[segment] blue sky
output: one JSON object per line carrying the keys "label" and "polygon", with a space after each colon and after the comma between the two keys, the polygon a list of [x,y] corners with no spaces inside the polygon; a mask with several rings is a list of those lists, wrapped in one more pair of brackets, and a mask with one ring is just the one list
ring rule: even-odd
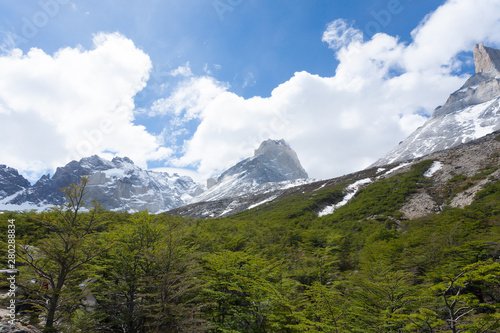
{"label": "blue sky", "polygon": [[[0,71],[8,69],[0,83],[11,90],[0,97],[0,116],[6,129],[21,131],[23,138],[14,143],[4,137],[0,154],[0,162],[17,168],[32,181],[72,159],[95,153],[107,157],[127,155],[144,167],[189,173],[199,180],[219,172],[252,153],[262,139],[286,139],[297,152],[304,166],[313,178],[329,178],[365,167],[389,150],[421,124],[474,71],[471,50],[475,43],[483,42],[494,47],[499,47],[499,0],[485,0],[479,5],[471,0],[436,1],[422,0],[341,1],[335,0],[187,0],[180,1],[139,0],[51,0],[29,1],[0,0]],[[103,130],[102,119],[113,121],[113,129]],[[120,108],[124,117],[114,119]],[[66,99],[60,96],[67,89]]]}
{"label": "blue sky", "polygon": [[[65,0],[17,1],[0,1],[2,30],[15,32],[22,40],[24,33],[32,31],[31,26],[42,11],[51,15],[50,20],[42,27],[35,26],[36,33],[30,34],[16,46],[26,52],[33,47],[40,48],[50,54],[61,48],[81,45],[87,49],[92,47],[92,35],[98,32],[119,32],[130,39],[150,56],[154,67],[152,72],[161,82],[169,80],[163,74],[189,61],[193,72],[202,73],[205,66],[221,65],[221,70],[213,70],[215,79],[231,84],[230,90],[246,98],[254,96],[268,96],[277,85],[289,79],[295,72],[303,70],[324,76],[333,76],[336,66],[334,56],[325,43],[321,43],[321,37],[328,23],[338,18],[353,22],[369,38],[376,31],[398,36],[404,41],[411,41],[410,33],[427,14],[437,8],[444,1],[426,0],[417,1],[407,0],[395,1],[398,14],[392,14],[389,20],[380,12],[388,12],[388,0],[355,1],[323,0],[317,1],[295,0],[277,0],[271,1],[243,0],[127,1],[119,0],[69,1]],[[249,84],[244,85],[249,76],[254,78]]]}

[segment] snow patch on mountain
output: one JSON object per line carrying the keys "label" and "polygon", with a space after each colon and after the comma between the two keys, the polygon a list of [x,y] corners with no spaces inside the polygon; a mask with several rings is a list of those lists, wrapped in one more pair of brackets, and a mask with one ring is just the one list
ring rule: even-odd
{"label": "snow patch on mountain", "polygon": [[[402,163],[397,166],[393,168],[388,171],[387,171],[383,174],[384,175],[378,176],[378,178],[382,178],[389,175],[394,172],[403,168],[411,164],[412,163]],[[382,172],[386,170],[386,169],[383,168],[379,168],[377,172],[378,174],[378,171]]]}
{"label": "snow patch on mountain", "polygon": [[439,161],[435,161],[428,170],[424,173],[424,177],[428,178],[432,178],[435,173],[442,169],[443,165],[443,163]]}
{"label": "snow patch on mountain", "polygon": [[39,212],[48,211],[53,205],[46,202],[41,202],[37,204],[30,202],[24,202],[20,204],[12,204],[11,202],[17,197],[22,195],[27,191],[24,189],[0,200],[0,210],[11,211],[29,211],[33,210]]}
{"label": "snow patch on mountain", "polygon": [[279,197],[276,195],[274,195],[261,201],[248,207],[247,209],[252,209],[274,200]]}
{"label": "snow patch on mountain", "polygon": [[462,139],[462,143],[463,143],[477,139],[495,131],[498,124],[492,119],[488,119],[488,115],[485,115],[485,111],[489,111],[491,106],[497,107],[499,99],[493,101],[487,102],[474,106],[469,107],[457,114],[453,115],[454,119],[458,125],[465,129],[466,133]]}
{"label": "snow patch on mountain", "polygon": [[354,183],[349,185],[345,190],[347,193],[344,197],[342,201],[336,204],[332,205],[326,207],[318,213],[319,218],[320,217],[332,214],[339,208],[347,204],[356,194],[361,187],[365,185],[369,184],[373,182],[370,178],[366,178],[355,182]]}

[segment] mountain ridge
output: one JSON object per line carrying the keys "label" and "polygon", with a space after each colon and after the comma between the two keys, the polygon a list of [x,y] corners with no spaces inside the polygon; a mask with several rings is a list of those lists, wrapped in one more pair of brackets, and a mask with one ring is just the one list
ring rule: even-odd
{"label": "mountain ridge", "polygon": [[468,79],[460,89],[452,93],[444,105],[436,108],[431,117],[419,128],[411,134],[401,143],[371,165],[377,166],[421,157],[437,151],[445,150],[476,139],[500,129],[500,51],[486,47],[482,44],[477,44],[474,49],[474,53],[476,68],[476,73]]}
{"label": "mountain ridge", "polygon": [[172,175],[165,173],[143,170],[135,165],[128,157],[116,157],[109,161],[94,155],[77,161],[71,161],[63,167],[57,168],[53,176],[47,175],[42,176],[34,185],[26,184],[18,192],[0,196],[0,205],[15,209],[17,205],[23,209],[44,209],[56,205],[64,204],[64,197],[60,189],[72,183],[78,183],[83,176],[89,177],[87,199],[96,199],[108,210],[142,210],[147,209],[153,212],[171,209],[190,200],[197,192],[198,185],[189,177],[182,177],[176,174]]}
{"label": "mountain ridge", "polygon": [[87,200],[98,200],[106,209],[118,211],[129,211],[148,210],[153,213],[161,213],[195,201],[203,201],[259,193],[265,193],[279,188],[281,189],[305,182],[302,178],[307,179],[307,173],[302,167],[296,154],[284,140],[266,140],[254,151],[254,156],[243,160],[227,170],[214,180],[212,186],[208,186],[205,194],[201,186],[188,177],[142,169],[136,166],[132,160],[126,157],[114,157],[110,162],[96,155],[69,162],[63,167],[58,167],[53,176],[44,175],[32,186],[17,170],[4,166],[0,166],[0,209],[29,209],[44,210],[64,203],[64,196],[60,189],[72,183],[78,183],[83,176],[89,177]]}
{"label": "mountain ridge", "polygon": [[500,50],[499,50],[484,46],[485,45],[482,43],[475,45],[473,50],[476,73],[484,73],[491,76],[500,76]]}

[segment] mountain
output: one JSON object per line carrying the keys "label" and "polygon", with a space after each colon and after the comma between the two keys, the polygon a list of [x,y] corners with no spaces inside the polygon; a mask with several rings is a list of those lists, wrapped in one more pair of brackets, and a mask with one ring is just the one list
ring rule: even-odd
{"label": "mountain", "polygon": [[207,189],[201,194],[197,196],[188,204],[169,211],[170,214],[201,218],[224,217],[264,204],[284,195],[292,188],[301,186],[317,181],[308,178],[308,174],[301,165],[297,155],[289,145],[283,140],[265,140],[254,152],[254,156],[241,161],[217,177],[212,178],[207,181]]}
{"label": "mountain", "polygon": [[474,57],[476,73],[466,81],[460,89],[452,94],[444,105],[436,109],[433,114],[423,126],[419,128],[398,146],[372,165],[377,166],[411,159],[427,155],[434,152],[448,149],[463,143],[469,142],[500,129],[500,50],[493,49],[480,44],[474,47]]}
{"label": "mountain", "polygon": [[137,166],[127,157],[121,158],[115,157],[110,162],[95,155],[90,157],[68,163],[66,166],[58,168],[52,177],[45,175],[33,186],[13,169],[0,165],[0,207],[8,209],[42,209],[56,205],[61,205],[64,201],[64,197],[60,189],[67,186],[71,183],[78,183],[82,176],[89,176],[88,192],[87,199],[97,199],[106,209],[123,211],[147,209],[152,212],[158,212],[171,209],[190,201],[198,192],[198,185],[189,177],[182,177],[176,174],[172,175],[166,173],[143,170]]}
{"label": "mountain", "polygon": [[186,216],[198,218],[205,218],[226,217],[258,206],[263,205],[289,193],[290,189],[299,189],[306,185],[318,181],[314,179],[304,178],[294,180],[279,182],[269,182],[254,187],[248,186],[241,192],[233,191],[235,192],[228,191],[223,193],[218,197],[214,197],[210,199],[203,200],[199,199],[203,196],[196,197],[189,203],[168,211],[169,214],[182,216]]}
{"label": "mountain", "polygon": [[269,190],[269,184],[274,184],[278,187],[286,187],[289,183],[299,179],[307,179],[308,175],[302,166],[296,154],[284,140],[267,140],[262,142],[258,149],[254,151],[254,156],[243,160],[232,167],[217,177],[212,178],[207,181],[207,190],[200,195],[194,198],[192,202],[211,201],[221,199],[233,198],[254,193],[259,193]]}

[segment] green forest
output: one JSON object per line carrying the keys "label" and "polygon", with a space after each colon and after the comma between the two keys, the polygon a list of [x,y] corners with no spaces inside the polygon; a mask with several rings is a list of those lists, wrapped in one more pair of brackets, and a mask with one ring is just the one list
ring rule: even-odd
{"label": "green forest", "polygon": [[[122,213],[106,211],[96,202],[83,202],[87,180],[64,189],[68,203],[49,212],[8,212],[0,215],[0,227],[6,235],[9,220],[15,220],[17,243],[18,293],[16,303],[22,307],[23,315],[17,317],[49,332],[317,332],[469,332],[480,333],[500,331],[500,182],[491,178],[485,189],[476,194],[473,204],[460,209],[444,206],[442,211],[414,220],[405,219],[399,209],[411,195],[431,184],[423,175],[433,161],[425,161],[414,165],[411,170],[371,184],[359,191],[349,203],[328,216],[318,217],[316,212],[326,203],[341,202],[347,183],[327,186],[312,193],[296,193],[229,217],[204,220],[144,212]],[[456,192],[490,176],[487,170],[471,178],[459,175],[443,186],[437,196],[452,197]],[[7,237],[3,237],[2,246],[2,268],[7,266]]]}

